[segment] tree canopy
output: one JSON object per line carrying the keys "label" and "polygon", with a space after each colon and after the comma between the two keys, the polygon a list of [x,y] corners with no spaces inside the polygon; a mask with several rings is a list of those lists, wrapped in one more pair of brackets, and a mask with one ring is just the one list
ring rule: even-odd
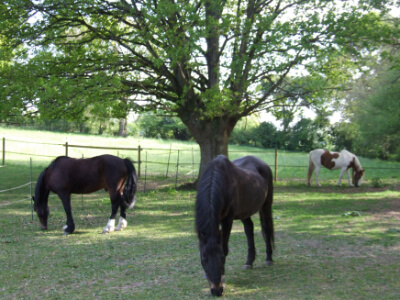
{"label": "tree canopy", "polygon": [[80,118],[86,109],[95,114],[108,113],[117,117],[125,116],[129,110],[158,112],[179,117],[188,128],[201,149],[201,174],[205,164],[218,154],[227,154],[229,137],[238,120],[255,112],[269,109],[287,100],[312,102],[316,99],[322,99],[321,94],[337,89],[352,75],[351,71],[367,51],[371,51],[381,43],[393,43],[397,33],[396,29],[381,20],[392,1],[262,0],[187,0],[183,1],[167,0],[114,1],[110,0],[43,0],[39,1],[19,0],[7,0],[0,3],[0,37],[2,53],[8,53],[1,67],[1,106],[8,108],[2,114],[2,119],[34,111],[49,117]]}

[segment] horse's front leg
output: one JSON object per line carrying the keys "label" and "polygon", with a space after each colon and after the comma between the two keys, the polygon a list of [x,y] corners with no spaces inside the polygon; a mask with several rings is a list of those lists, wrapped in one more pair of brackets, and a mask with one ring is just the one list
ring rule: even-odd
{"label": "horse's front leg", "polygon": [[120,199],[115,195],[109,198],[111,198],[111,205],[112,211],[109,219],[107,224],[104,228],[102,232],[103,234],[105,233],[109,233],[115,231],[115,219],[118,209],[120,206]]}
{"label": "horse's front leg", "polygon": [[63,226],[64,234],[66,235],[70,234],[74,232],[75,226],[74,221],[72,215],[70,194],[66,193],[59,193],[58,195],[62,201],[63,206],[67,217],[67,221],[66,225]]}
{"label": "horse's front leg", "polygon": [[338,181],[337,185],[340,186],[341,184],[341,180],[343,176],[345,171],[346,171],[346,168],[342,168],[341,171]]}
{"label": "horse's front leg", "polygon": [[117,227],[114,229],[117,231],[121,231],[126,228],[128,223],[126,219],[126,207],[125,209],[122,205],[120,209],[121,209],[119,221]]}
{"label": "horse's front leg", "polygon": [[251,269],[254,261],[255,259],[256,253],[254,239],[254,225],[250,217],[249,218],[242,220],[242,221],[247,239],[248,245],[248,255],[246,263],[244,267],[244,269]]}
{"label": "horse's front leg", "polygon": [[351,179],[349,171],[349,169],[346,170],[348,182],[348,186],[353,186],[352,182],[351,184]]}
{"label": "horse's front leg", "polygon": [[229,239],[232,227],[233,221],[233,219],[232,218],[228,218],[224,220],[223,220],[221,224],[221,231],[222,243],[224,255],[225,257],[228,255],[229,251],[228,242],[229,244]]}
{"label": "horse's front leg", "polygon": [[321,185],[318,180],[319,173],[321,168],[320,166],[316,166],[315,171],[315,181],[317,186],[321,186]]}
{"label": "horse's front leg", "polygon": [[[229,252],[229,248],[228,243],[229,245],[229,239],[232,227],[233,221],[233,217],[231,218],[229,217],[222,221],[221,226],[221,231],[222,243],[223,251],[225,258],[228,254]],[[224,268],[222,273],[221,281],[224,285],[225,268]],[[225,262],[225,260],[224,259],[224,264]]]}

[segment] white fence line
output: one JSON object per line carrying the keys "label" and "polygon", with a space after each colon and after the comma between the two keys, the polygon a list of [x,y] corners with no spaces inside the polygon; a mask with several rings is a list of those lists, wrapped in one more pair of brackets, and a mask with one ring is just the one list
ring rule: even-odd
{"label": "white fence line", "polygon": [[6,192],[14,190],[27,186],[31,184],[31,182],[28,182],[28,183],[12,188],[4,190],[0,190],[0,193]]}

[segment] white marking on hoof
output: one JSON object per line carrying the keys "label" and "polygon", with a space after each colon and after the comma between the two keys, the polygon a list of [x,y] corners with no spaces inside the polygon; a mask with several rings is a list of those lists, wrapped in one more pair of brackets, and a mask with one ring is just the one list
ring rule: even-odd
{"label": "white marking on hoof", "polygon": [[64,225],[62,229],[64,230],[62,231],[66,231],[66,230],[68,227],[68,225]]}
{"label": "white marking on hoof", "polygon": [[244,270],[251,269],[254,267],[251,265],[246,265],[248,264],[244,265],[244,269],[243,267]]}
{"label": "white marking on hoof", "polygon": [[127,220],[122,217],[120,217],[119,220],[117,227],[116,226],[115,231],[121,231],[126,228],[128,223]]}
{"label": "white marking on hoof", "polygon": [[109,219],[109,220],[105,228],[104,228],[102,232],[103,234],[113,232],[115,229],[115,219]]}

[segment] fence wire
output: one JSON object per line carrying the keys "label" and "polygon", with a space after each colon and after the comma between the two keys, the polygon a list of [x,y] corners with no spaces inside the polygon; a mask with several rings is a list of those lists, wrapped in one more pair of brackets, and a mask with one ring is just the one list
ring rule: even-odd
{"label": "fence wire", "polygon": [[[18,192],[17,200],[9,201],[14,196],[14,192],[22,189],[29,185],[34,186],[33,179],[36,179],[42,170],[49,165],[54,158],[67,154],[72,157],[79,158],[90,157],[103,154],[109,154],[121,157],[129,157],[133,162],[140,178],[139,183],[139,191],[143,192],[162,187],[174,187],[197,179],[200,165],[200,150],[194,147],[186,149],[173,149],[172,144],[165,148],[121,147],[82,145],[63,143],[37,142],[3,138],[2,149],[2,165],[26,166],[31,158],[31,181],[25,184],[22,178],[9,179],[5,168],[0,168],[0,204],[29,200],[32,193],[32,189],[28,192]],[[275,180],[284,180],[300,182],[305,182],[308,165],[308,154],[279,151],[279,157],[275,149],[247,149],[236,151],[230,151],[229,156],[231,160],[247,155],[254,155],[265,161],[275,172]],[[379,165],[368,164],[366,168],[370,178],[388,176],[396,177],[400,170],[400,163],[392,163],[391,167]],[[328,175],[333,173],[326,170],[320,173],[320,179],[329,178],[337,178],[340,174]],[[395,175],[387,175],[390,171]],[[4,176],[7,180],[3,180],[1,176]],[[2,183],[7,181],[7,184]]]}

